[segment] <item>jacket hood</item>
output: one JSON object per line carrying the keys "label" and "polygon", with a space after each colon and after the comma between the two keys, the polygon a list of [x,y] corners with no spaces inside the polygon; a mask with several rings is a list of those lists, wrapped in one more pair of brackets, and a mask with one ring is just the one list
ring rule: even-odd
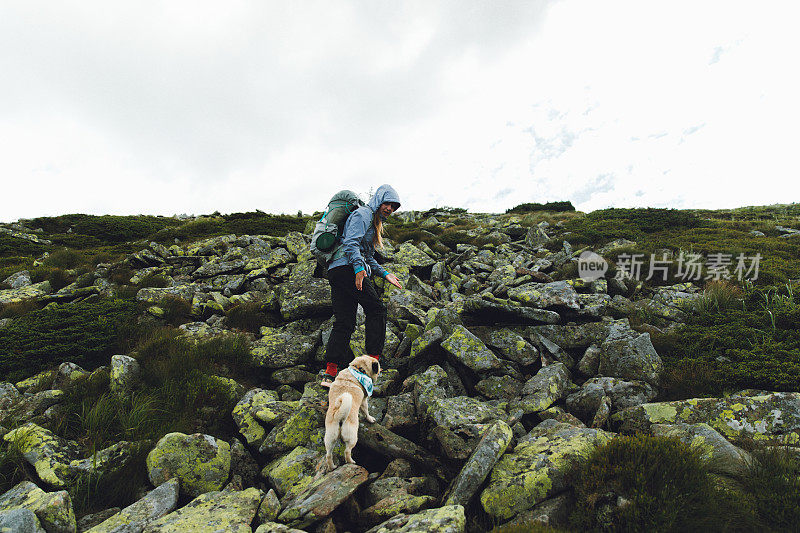
{"label": "jacket hood", "polygon": [[376,212],[382,203],[391,202],[397,203],[399,206],[400,202],[399,196],[395,190],[389,184],[384,184],[379,187],[368,204],[372,211]]}

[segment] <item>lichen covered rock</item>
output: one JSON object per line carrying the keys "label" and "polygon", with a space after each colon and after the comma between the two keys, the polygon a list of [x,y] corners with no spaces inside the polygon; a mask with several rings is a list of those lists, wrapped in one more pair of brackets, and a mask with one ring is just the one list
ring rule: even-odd
{"label": "lichen covered rock", "polygon": [[49,532],[74,533],[77,528],[76,519],[69,494],[64,490],[56,492],[47,493],[31,482],[24,480],[0,496],[0,512],[23,508],[31,511],[35,514],[42,526]]}
{"label": "lichen covered rock", "polygon": [[135,531],[141,531],[149,524],[173,511],[177,505],[179,492],[179,482],[176,477],[165,482],[150,492],[143,498],[115,514],[96,526],[89,529],[87,533],[111,533]]}
{"label": "lichen covered rock", "polygon": [[262,492],[256,488],[249,488],[242,491],[217,491],[204,493],[196,498],[186,505],[150,524],[145,528],[144,533],[183,533],[187,532],[208,533],[248,533],[252,531],[251,525],[263,496]]}
{"label": "lichen covered rock", "polygon": [[401,514],[390,519],[367,531],[367,533],[411,533],[424,532],[447,533],[463,533],[466,526],[466,519],[463,505],[453,505],[423,511],[413,515]]}
{"label": "lichen covered rock", "polygon": [[800,441],[800,393],[779,392],[744,391],[725,398],[702,398],[668,402],[648,403],[622,410],[612,415],[611,420],[620,431],[625,433],[648,432],[652,424],[706,423],[727,438],[751,438],[755,440],[777,439],[783,443],[797,445]]}
{"label": "lichen covered rock", "polygon": [[148,454],[146,462],[150,481],[157,486],[174,477],[179,478],[182,492],[192,497],[208,492],[220,490],[229,477],[231,462],[230,445],[226,442],[209,435],[198,434],[188,435],[176,432],[168,434],[161,438],[154,449]]}
{"label": "lichen covered rock", "polygon": [[610,439],[610,435],[600,430],[570,427],[557,430],[519,443],[513,451],[504,455],[492,470],[488,484],[481,494],[480,501],[485,511],[492,516],[504,520],[530,508],[565,488],[564,474],[571,461],[585,454],[598,445]]}
{"label": "lichen covered rock", "polygon": [[441,343],[442,347],[449,353],[455,357],[459,362],[475,372],[487,372],[496,370],[502,367],[501,361],[484,345],[482,341],[463,326],[458,325],[454,327],[451,335]]}

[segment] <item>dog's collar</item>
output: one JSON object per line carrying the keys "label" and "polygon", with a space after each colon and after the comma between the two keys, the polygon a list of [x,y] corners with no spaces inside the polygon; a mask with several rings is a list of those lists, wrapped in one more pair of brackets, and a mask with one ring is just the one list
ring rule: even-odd
{"label": "dog's collar", "polygon": [[348,367],[351,373],[359,382],[363,387],[368,397],[371,397],[373,393],[373,380],[367,375],[357,370],[351,366],[352,367]]}

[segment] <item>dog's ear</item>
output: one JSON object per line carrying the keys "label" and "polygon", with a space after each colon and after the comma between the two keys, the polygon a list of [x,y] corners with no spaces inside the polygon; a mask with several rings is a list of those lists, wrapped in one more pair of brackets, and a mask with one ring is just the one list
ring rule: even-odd
{"label": "dog's ear", "polygon": [[377,360],[372,362],[372,371],[373,375],[378,375],[380,371],[380,365],[378,361]]}

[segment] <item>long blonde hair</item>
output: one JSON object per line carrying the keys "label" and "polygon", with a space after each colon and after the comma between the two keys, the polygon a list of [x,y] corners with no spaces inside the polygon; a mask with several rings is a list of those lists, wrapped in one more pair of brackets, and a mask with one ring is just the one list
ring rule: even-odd
{"label": "long blonde hair", "polygon": [[383,241],[384,227],[380,215],[379,211],[375,211],[373,218],[373,225],[375,229],[375,234],[372,241],[373,246],[378,248],[383,249]]}

